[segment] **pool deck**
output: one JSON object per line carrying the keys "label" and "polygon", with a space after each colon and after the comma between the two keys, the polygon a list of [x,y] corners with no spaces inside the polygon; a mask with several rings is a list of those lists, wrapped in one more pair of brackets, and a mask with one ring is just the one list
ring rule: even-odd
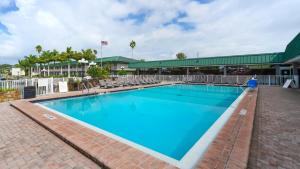
{"label": "pool deck", "polygon": [[70,146],[30,119],[26,116],[10,106],[8,102],[0,103],[0,169],[42,169],[40,168],[48,169],[70,169],[74,168],[81,169],[99,169],[101,168],[88,158],[80,153]]}
{"label": "pool deck", "polygon": [[299,169],[300,167],[300,89],[285,89],[278,87],[260,87],[259,90],[256,114],[254,124],[254,130],[251,143],[251,148],[248,169]]}
{"label": "pool deck", "polygon": [[[108,168],[127,168],[132,169],[137,168],[141,169],[156,168],[167,169],[178,168],[141,151],[104,135],[87,128],[77,123],[57,115],[51,112],[31,103],[30,101],[82,95],[87,94],[87,92],[67,92],[69,93],[64,93],[40,96],[36,99],[12,101],[11,105],[42,126],[56,136],[74,148],[93,161],[101,167]],[[246,168],[248,159],[253,122],[256,103],[257,90],[247,93],[230,118],[206,152],[197,166],[198,169],[215,168]],[[125,88],[103,89],[93,89],[95,90],[89,93],[110,92],[121,90],[130,89],[130,87],[123,87]],[[47,114],[55,117],[55,119],[49,119],[44,115]],[[243,115],[239,115],[242,109],[247,114]],[[150,87],[150,85],[146,85],[145,87]],[[140,85],[135,88],[141,87]]]}

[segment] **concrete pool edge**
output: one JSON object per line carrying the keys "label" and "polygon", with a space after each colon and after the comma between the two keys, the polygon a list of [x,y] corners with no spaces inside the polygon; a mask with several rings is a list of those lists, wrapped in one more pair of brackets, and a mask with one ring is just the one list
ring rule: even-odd
{"label": "concrete pool edge", "polygon": [[201,158],[208,148],[211,143],[216,137],[220,131],[234,112],[241,101],[247,93],[248,92],[248,88],[246,88],[239,96],[224,112],[214,123],[204,134],[194,145],[184,156],[180,161],[179,165],[180,168],[187,169],[194,168],[197,164],[197,163]]}
{"label": "concrete pool edge", "polygon": [[[173,167],[166,164],[158,159],[149,157],[145,158],[147,159],[148,158],[152,160],[146,160],[148,161],[144,163],[150,163],[150,161],[152,165],[148,167],[144,167],[144,164],[142,168],[152,168],[150,167],[156,164],[158,165],[159,163],[161,166],[161,168],[174,168],[172,167],[176,168],[174,165]],[[100,160],[104,158],[100,158],[102,157],[100,156],[104,156],[107,154],[102,154],[99,156],[93,157],[93,153],[87,155],[90,157],[95,158],[99,158],[101,163],[105,164],[105,166],[107,166],[110,168],[115,168],[116,166],[111,163],[115,163],[110,161],[114,161],[112,160]],[[36,118],[32,116],[32,118],[33,118],[37,119],[34,121],[40,121],[37,123],[45,125],[45,123],[51,123],[51,119],[49,122],[49,119],[45,119],[45,117],[40,117]],[[22,109],[22,104],[20,105],[14,103],[16,102],[11,102],[12,106],[18,109],[24,113],[24,106]],[[78,147],[84,151],[86,151],[86,146],[88,145],[77,145]],[[52,130],[58,134],[60,134],[62,135],[66,133],[59,131],[55,131],[55,128],[52,128]],[[25,113],[30,115],[32,111],[28,110],[27,111],[25,107]],[[39,114],[41,115],[41,110],[44,114],[45,110],[41,109],[38,111],[40,112]],[[38,107],[28,102],[25,104],[29,104],[32,106]],[[65,139],[69,139],[71,138],[62,136],[64,140]],[[50,114],[54,112],[45,111]],[[76,125],[76,122],[73,122],[72,125]],[[128,163],[129,167],[131,165],[129,161]],[[74,143],[70,142],[73,144],[77,144],[73,142]],[[68,121],[72,121],[67,119],[66,119]],[[127,162],[129,160],[128,158]],[[91,129],[86,129],[89,130]],[[124,167],[126,168],[125,165]],[[79,123],[78,125],[80,125]],[[51,129],[51,125],[50,128]],[[107,148],[109,148],[108,146]],[[136,151],[135,149],[134,151]],[[206,154],[205,152],[204,154]],[[55,117],[55,114],[54,115]],[[210,147],[209,148],[210,150]]]}
{"label": "concrete pool edge", "polygon": [[126,144],[151,155],[157,158],[177,167],[181,166],[180,165],[178,160],[172,158],[146,147],[138,144],[126,139],[112,133],[99,128],[82,121],[72,117],[64,114],[58,111],[52,109],[40,104],[36,103],[34,104],[49,111],[50,111],[56,114],[65,118],[76,122],[92,130],[100,133],[108,137],[110,137],[122,143]]}

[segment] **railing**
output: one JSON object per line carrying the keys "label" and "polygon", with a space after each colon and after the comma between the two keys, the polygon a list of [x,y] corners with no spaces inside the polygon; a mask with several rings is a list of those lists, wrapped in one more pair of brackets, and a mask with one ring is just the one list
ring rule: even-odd
{"label": "railing", "polygon": [[[68,79],[66,78],[43,78],[41,79],[33,78],[31,79],[26,79],[14,80],[10,80],[0,81],[0,89],[17,89],[20,91],[22,99],[24,94],[23,92],[24,88],[24,87],[31,86],[35,86],[36,88],[36,94],[39,95],[49,94],[51,93],[58,92],[58,82],[61,81],[65,81]],[[44,80],[44,85],[39,85],[39,80],[41,83],[41,80]]]}
{"label": "railing", "polygon": [[298,87],[299,85],[299,76],[297,75],[225,75],[173,75],[126,75],[124,76],[119,76],[117,77],[126,78],[155,78],[156,80],[165,81],[181,81],[188,82],[205,83],[226,84],[232,84],[245,85],[249,79],[253,77],[257,80],[259,85],[270,85],[283,86],[283,85],[287,79],[293,79]]}
{"label": "railing", "polygon": [[[121,78],[129,80],[135,78],[151,78],[162,81],[185,82],[205,83],[212,84],[223,84],[242,85],[246,85],[247,81],[253,77],[257,79],[259,85],[272,85],[283,86],[283,85],[287,79],[293,79],[295,82],[297,87],[299,87],[299,75],[288,75],[284,76],[280,75],[226,75],[228,76],[220,75],[123,75],[121,76],[116,76],[117,78]],[[68,78],[42,78],[45,82],[43,87],[38,83],[43,80],[35,78],[30,79],[10,80],[0,81],[0,89],[19,89],[23,97],[23,91],[24,87],[29,86],[36,86],[37,95],[49,94],[50,93],[58,92],[58,81],[68,81]]]}

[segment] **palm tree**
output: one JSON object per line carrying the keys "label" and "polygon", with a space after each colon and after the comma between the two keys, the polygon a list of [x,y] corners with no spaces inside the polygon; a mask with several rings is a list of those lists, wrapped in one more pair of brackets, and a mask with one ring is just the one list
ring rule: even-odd
{"label": "palm tree", "polygon": [[72,50],[72,47],[67,47],[65,54],[66,55],[66,59],[68,62],[68,78],[70,78],[70,63],[74,53]]}
{"label": "palm tree", "polygon": [[72,56],[71,57],[72,59],[76,61],[76,76],[78,76],[78,61],[83,58],[83,56],[82,52],[78,51],[80,52],[74,51]]}
{"label": "palm tree", "polygon": [[55,66],[56,61],[58,61],[59,57],[59,52],[55,49],[54,48],[51,52],[51,62],[52,60]]}
{"label": "palm tree", "polygon": [[[43,68],[45,68],[45,64],[47,63],[46,57],[43,56],[43,52],[37,59],[37,63],[41,64],[40,65],[40,75],[41,73],[41,69],[43,65]],[[45,76],[45,72],[44,72],[43,76]]]}
{"label": "palm tree", "polygon": [[39,55],[42,51],[42,46],[41,45],[37,45],[35,48]]}
{"label": "palm tree", "polygon": [[132,48],[132,59],[133,57],[133,50],[136,46],[136,43],[133,39],[130,43],[130,47]]}
{"label": "palm tree", "polygon": [[47,50],[48,51],[43,51],[42,53],[42,57],[45,63],[47,63],[47,68],[48,66],[47,70],[47,74],[49,77],[49,68],[50,66],[49,65],[52,60],[51,51]]}
{"label": "palm tree", "polygon": [[82,48],[82,51],[81,51],[83,55],[83,58],[89,61],[97,59],[96,58],[96,56],[94,52],[95,52],[95,50],[89,49],[83,50]]}
{"label": "palm tree", "polygon": [[34,55],[30,54],[30,55],[25,57],[26,61],[27,60],[30,70],[30,77],[32,77],[32,68],[37,62],[37,57]]}
{"label": "palm tree", "polygon": [[60,75],[63,75],[62,66],[64,61],[65,62],[67,60],[67,56],[65,52],[61,52],[63,53],[58,54],[56,58],[58,62],[59,60],[60,64],[61,70],[60,72]]}
{"label": "palm tree", "polygon": [[25,70],[26,75],[30,74],[29,73],[29,71],[27,71],[28,66],[29,68],[29,63],[27,59],[23,58],[25,59],[19,60],[18,61],[19,66]]}
{"label": "palm tree", "polygon": [[[42,51],[42,46],[41,45],[37,45],[35,48],[38,54],[39,54],[39,58]],[[40,68],[38,71],[39,75],[40,73]],[[37,64],[37,68],[38,70],[38,66]],[[40,66],[41,68],[41,65]]]}

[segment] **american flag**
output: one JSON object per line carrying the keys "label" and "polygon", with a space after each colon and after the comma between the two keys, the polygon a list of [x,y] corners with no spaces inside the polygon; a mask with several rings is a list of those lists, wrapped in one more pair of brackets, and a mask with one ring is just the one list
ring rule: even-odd
{"label": "american flag", "polygon": [[101,46],[105,46],[109,44],[108,43],[107,41],[101,41]]}

